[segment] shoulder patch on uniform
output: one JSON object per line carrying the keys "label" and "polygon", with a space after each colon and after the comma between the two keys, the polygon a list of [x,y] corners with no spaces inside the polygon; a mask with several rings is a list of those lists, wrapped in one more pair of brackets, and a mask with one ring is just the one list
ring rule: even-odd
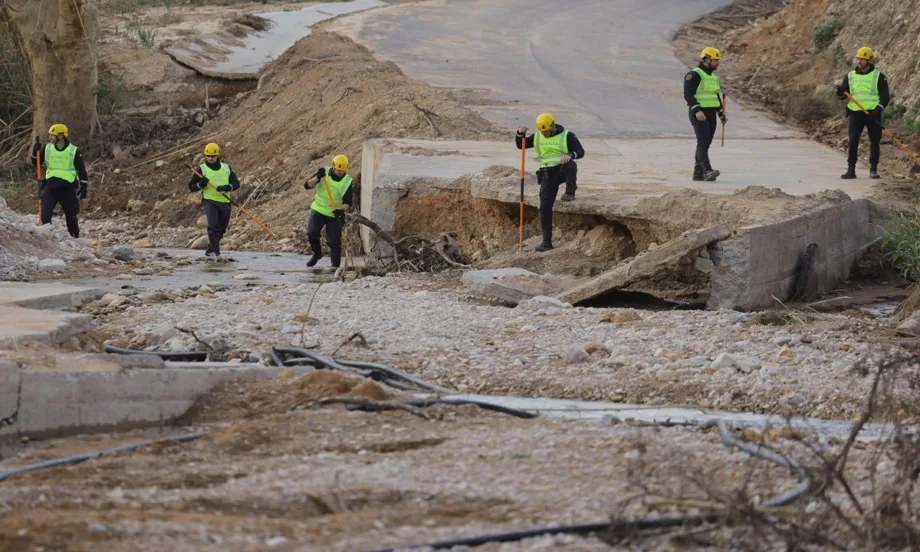
{"label": "shoulder patch on uniform", "polygon": [[689,81],[690,79],[691,81],[692,77],[693,73],[691,72],[686,75],[685,79]]}

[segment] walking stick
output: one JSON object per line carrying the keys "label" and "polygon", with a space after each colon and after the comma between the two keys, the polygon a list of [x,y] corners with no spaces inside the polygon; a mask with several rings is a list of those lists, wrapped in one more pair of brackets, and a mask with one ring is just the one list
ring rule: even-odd
{"label": "walking stick", "polygon": [[[268,227],[235,201],[228,195],[219,191],[215,185],[208,180],[207,181],[207,185],[212,188],[224,197],[229,200],[231,204],[239,209],[259,226],[271,235],[274,236],[273,232]],[[189,166],[190,170],[198,177],[204,179],[204,178],[193,166]]]}
{"label": "walking stick", "polygon": [[[42,224],[42,201],[41,197],[42,191],[42,187],[41,162],[40,158],[41,154],[41,150],[36,152],[36,164],[37,184],[39,189],[38,206],[38,225],[41,226]],[[38,140],[35,141],[39,144]]]}
{"label": "walking stick", "polygon": [[[723,94],[722,99],[722,114],[725,118],[727,114],[726,95]],[[721,147],[724,147],[725,141],[725,124],[724,121],[722,125],[721,140]]]}
{"label": "walking stick", "polygon": [[849,94],[851,93],[845,91],[844,94],[858,107],[867,115],[870,115],[870,119],[881,127],[884,133],[889,136],[895,144],[909,155],[914,162],[920,165],[920,159],[905,145],[899,140],[880,122],[872,118],[870,113],[856,100]]}
{"label": "walking stick", "polygon": [[526,136],[522,138],[521,147],[521,161],[520,184],[520,201],[519,224],[519,253],[523,253],[524,229],[524,196],[525,174],[526,144]]}
{"label": "walking stick", "polygon": [[[342,239],[346,254],[346,266],[350,263],[354,271],[354,263],[348,242],[344,223],[343,222],[341,232],[341,239]],[[334,211],[338,208],[330,188],[328,181],[328,175],[323,177],[323,182],[331,205]],[[343,277],[344,279],[344,272]]]}

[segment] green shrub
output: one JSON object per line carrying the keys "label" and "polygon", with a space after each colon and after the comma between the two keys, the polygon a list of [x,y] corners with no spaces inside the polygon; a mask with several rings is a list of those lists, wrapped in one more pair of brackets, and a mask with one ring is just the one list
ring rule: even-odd
{"label": "green shrub", "polygon": [[830,44],[836,37],[845,25],[840,20],[834,19],[829,19],[820,23],[815,27],[814,36],[814,42],[816,47],[820,49]]}
{"label": "green shrub", "polygon": [[911,216],[901,215],[898,219],[883,229],[883,234],[878,241],[886,258],[903,278],[913,281],[920,279],[920,219],[917,215]]}

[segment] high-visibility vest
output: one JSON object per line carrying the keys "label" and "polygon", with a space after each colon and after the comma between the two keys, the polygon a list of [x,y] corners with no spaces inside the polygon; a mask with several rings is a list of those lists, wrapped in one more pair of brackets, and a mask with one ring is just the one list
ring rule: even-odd
{"label": "high-visibility vest", "polygon": [[[880,101],[878,86],[880,71],[876,68],[871,73],[861,74],[854,70],[848,74],[849,91],[852,97],[862,105],[866,110],[871,111],[879,105]],[[847,106],[850,111],[862,111],[853,101],[850,101]]]}
{"label": "high-visibility vest", "polygon": [[[208,167],[206,163],[200,166],[201,174],[216,187],[229,185],[229,181],[231,169],[228,164],[221,162],[219,170],[214,170]],[[202,191],[202,198],[206,200],[222,203],[230,203],[230,199],[210,186],[206,186]]]}
{"label": "high-visibility vest", "polygon": [[58,178],[71,183],[76,182],[78,174],[74,165],[74,160],[77,153],[77,147],[70,143],[64,150],[59,150],[52,144],[47,144],[44,149],[44,160],[47,166],[45,179]]}
{"label": "high-visibility vest", "polygon": [[[320,214],[331,217],[334,216],[333,208],[341,208],[343,204],[344,196],[354,180],[347,174],[339,181],[334,180],[331,174],[332,169],[327,167],[326,170],[325,183],[322,179],[317,185],[317,190],[313,201],[310,208]],[[328,191],[332,193],[332,197],[330,198]]]}
{"label": "high-visibility vest", "polygon": [[694,97],[701,108],[717,108],[721,106],[721,102],[719,96],[721,90],[719,77],[714,74],[709,74],[701,68],[697,67],[694,70],[701,78]]}
{"label": "high-visibility vest", "polygon": [[546,168],[560,166],[562,157],[569,153],[567,142],[568,129],[556,135],[548,138],[544,137],[542,133],[538,131],[534,134],[534,148],[537,154],[541,159],[541,167]]}

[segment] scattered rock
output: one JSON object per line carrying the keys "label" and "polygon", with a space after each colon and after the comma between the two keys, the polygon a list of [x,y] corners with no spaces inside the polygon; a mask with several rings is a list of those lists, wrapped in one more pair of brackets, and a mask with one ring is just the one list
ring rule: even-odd
{"label": "scattered rock", "polygon": [[737,366],[736,359],[727,353],[723,353],[718,355],[714,361],[710,365],[711,368],[718,370],[725,368],[734,368]]}
{"label": "scattered rock", "polygon": [[138,268],[131,271],[136,275],[152,275],[153,271],[151,269],[147,268]]}
{"label": "scattered rock", "polygon": [[140,239],[133,242],[132,246],[136,248],[150,248],[154,247],[153,243],[148,239],[144,238],[145,239]]}
{"label": "scattered rock", "polygon": [[233,276],[233,280],[244,281],[253,281],[261,279],[259,275],[255,274],[247,273],[239,274]]}
{"label": "scattered rock", "polygon": [[735,365],[740,371],[746,374],[749,374],[761,368],[762,364],[761,360],[755,357],[747,356],[742,356],[735,359],[736,364]]}
{"label": "scattered rock", "polygon": [[589,355],[597,353],[602,353],[606,355],[609,351],[607,347],[603,343],[597,342],[587,342],[583,344],[583,348]]}
{"label": "scattered rock", "polygon": [[591,358],[589,354],[582,345],[574,344],[566,351],[565,358],[566,361],[571,364],[576,364],[590,362]]}
{"label": "scattered rock", "polygon": [[626,323],[643,320],[642,317],[635,310],[629,310],[625,311],[619,311],[606,314],[601,320],[601,322],[613,323],[619,325],[628,324]]}
{"label": "scattered rock", "polygon": [[60,259],[43,259],[39,261],[38,266],[39,269],[45,271],[62,271],[66,270],[67,266],[64,260]]}
{"label": "scattered rock", "polygon": [[898,326],[897,330],[900,335],[909,337],[920,335],[920,311],[917,311]]}
{"label": "scattered rock", "polygon": [[203,235],[194,239],[189,243],[187,247],[194,250],[206,250],[209,245],[209,239],[207,235]]}
{"label": "scattered rock", "polygon": [[121,245],[117,245],[112,248],[113,257],[117,260],[126,262],[137,259],[137,255],[133,247],[123,244]]}

